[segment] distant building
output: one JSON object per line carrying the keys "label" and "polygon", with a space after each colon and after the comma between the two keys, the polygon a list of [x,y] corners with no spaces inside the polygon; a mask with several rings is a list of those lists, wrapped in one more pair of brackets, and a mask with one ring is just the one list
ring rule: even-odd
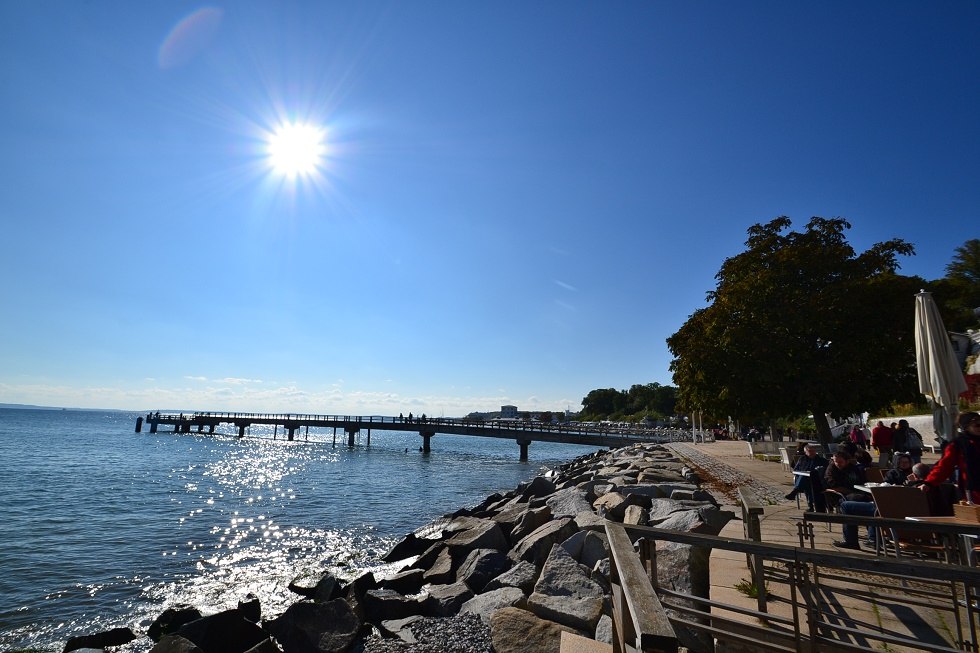
{"label": "distant building", "polygon": [[503,405],[500,412],[501,414],[501,418],[518,418],[518,411],[516,406],[510,405]]}

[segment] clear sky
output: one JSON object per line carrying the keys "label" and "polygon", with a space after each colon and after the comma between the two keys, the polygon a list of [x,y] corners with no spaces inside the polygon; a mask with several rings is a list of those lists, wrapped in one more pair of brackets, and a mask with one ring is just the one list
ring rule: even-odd
{"label": "clear sky", "polygon": [[[846,217],[855,248],[896,237],[912,241],[918,254],[903,261],[902,272],[940,279],[957,246],[980,235],[980,2],[638,2],[258,2],[64,2],[0,2],[0,402],[105,408],[454,415],[515,403],[520,410],[576,410],[590,389],[672,382],[666,341],[704,301],[723,259],[743,250],[748,226],[787,214],[801,230],[811,216]],[[271,156],[286,125],[315,149],[298,173]]]}

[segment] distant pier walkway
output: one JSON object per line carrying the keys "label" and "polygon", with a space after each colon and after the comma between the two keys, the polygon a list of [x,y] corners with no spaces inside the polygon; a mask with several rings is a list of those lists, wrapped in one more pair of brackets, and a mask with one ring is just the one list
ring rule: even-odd
{"label": "distant pier walkway", "polygon": [[182,413],[167,413],[155,412],[137,418],[136,433],[141,432],[144,424],[148,425],[150,433],[156,433],[161,425],[172,426],[175,433],[214,433],[217,426],[229,425],[236,429],[239,437],[244,437],[250,425],[273,426],[276,434],[280,427],[289,441],[295,440],[297,432],[305,430],[307,439],[311,428],[332,428],[335,445],[338,429],[347,434],[347,446],[355,446],[356,437],[362,430],[367,432],[367,444],[370,445],[371,430],[416,432],[422,437],[422,452],[431,452],[431,438],[438,433],[446,434],[514,439],[520,448],[520,460],[528,460],[528,448],[531,442],[551,442],[598,447],[620,447],[639,442],[658,442],[691,441],[691,432],[678,429],[627,427],[605,424],[549,424],[527,420],[498,419],[485,421],[447,418],[319,415],[210,412]]}

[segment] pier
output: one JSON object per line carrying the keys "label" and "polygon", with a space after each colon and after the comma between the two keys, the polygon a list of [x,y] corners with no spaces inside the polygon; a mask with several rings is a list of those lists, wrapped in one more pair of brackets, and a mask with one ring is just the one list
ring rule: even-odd
{"label": "pier", "polygon": [[620,447],[639,442],[691,441],[691,431],[675,429],[576,424],[549,424],[527,420],[479,420],[444,418],[245,413],[212,412],[180,413],[155,412],[137,418],[136,433],[141,432],[145,423],[151,433],[157,433],[161,426],[172,427],[173,433],[214,433],[217,426],[226,425],[237,431],[238,437],[244,437],[251,425],[273,426],[276,435],[280,428],[289,442],[304,432],[308,440],[309,428],[332,429],[336,446],[338,430],[347,437],[347,445],[353,448],[361,431],[366,431],[369,446],[372,430],[415,432],[422,439],[421,448],[424,453],[431,452],[431,439],[438,433],[469,436],[513,439],[520,448],[520,460],[528,460],[528,450],[531,442],[550,442],[597,447]]}

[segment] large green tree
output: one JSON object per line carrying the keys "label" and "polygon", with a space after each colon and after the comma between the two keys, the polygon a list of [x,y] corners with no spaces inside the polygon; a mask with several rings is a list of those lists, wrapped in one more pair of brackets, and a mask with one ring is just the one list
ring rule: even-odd
{"label": "large green tree", "polygon": [[674,357],[671,365],[682,409],[704,410],[748,421],[812,413],[821,439],[829,443],[831,436],[826,414],[847,415],[866,410],[877,411],[896,401],[913,400],[916,395],[913,330],[915,294],[924,280],[898,275],[898,256],[914,254],[912,245],[898,238],[877,244],[857,255],[844,236],[850,225],[845,219],[812,217],[804,231],[792,231],[790,218],[779,217],[766,224],[757,224],[748,229],[747,251],[725,260],[716,276],[718,286],[707,295],[709,306],[695,312],[667,342]]}
{"label": "large green tree", "polygon": [[980,307],[980,239],[970,239],[955,250],[953,258],[946,268],[946,277],[931,283],[930,288],[942,314],[945,326],[951,331],[964,331],[969,328],[978,328],[980,320],[974,310]]}

